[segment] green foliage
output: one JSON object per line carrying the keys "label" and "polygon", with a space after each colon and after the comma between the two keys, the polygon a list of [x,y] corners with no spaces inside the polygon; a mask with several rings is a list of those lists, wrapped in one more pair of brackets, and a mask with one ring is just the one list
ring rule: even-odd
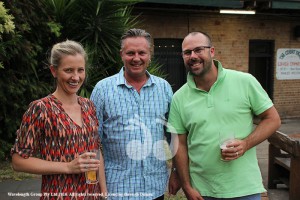
{"label": "green foliage", "polygon": [[167,77],[167,73],[166,75],[165,72],[160,69],[162,69],[162,65],[156,60],[153,60],[150,64],[147,70],[148,70],[149,73],[160,77],[162,78],[166,78]]}
{"label": "green foliage", "polygon": [[[2,2],[0,2],[0,69],[4,69],[3,58],[4,56],[8,56],[6,54],[6,48],[9,44],[9,42],[5,41],[2,39],[4,36],[14,32],[15,26],[13,21],[11,21],[15,18],[11,15],[7,13],[10,11],[4,7],[4,3]],[[1,154],[0,157],[1,159]]]}
{"label": "green foliage", "polygon": [[51,32],[55,34],[56,37],[59,37],[61,35],[61,31],[62,27],[61,25],[51,21],[52,22],[48,22],[47,24],[49,27]]}
{"label": "green foliage", "polygon": [[[121,4],[116,2],[112,3],[106,0],[106,1],[91,0],[87,3],[83,3],[83,1],[79,1],[74,7],[73,13],[76,10],[81,10],[81,15],[73,16],[74,21],[70,23],[68,27],[66,26],[67,30],[66,33],[76,40],[81,41],[84,45],[88,47],[90,51],[90,56],[95,62],[101,63],[105,60],[109,60],[117,63],[116,54],[117,56],[120,48],[119,41],[121,36],[127,28],[131,27],[135,25],[135,21],[130,16],[131,9],[124,7],[123,3]],[[86,27],[80,31],[76,33],[79,27]],[[128,0],[126,4],[131,3]]]}
{"label": "green foliage", "polygon": [[14,22],[12,21],[14,17],[11,15],[7,14],[8,9],[5,9],[4,4],[3,2],[0,2],[0,42],[2,39],[2,34],[5,33],[9,33],[14,31],[15,27]]}
{"label": "green foliage", "polygon": [[84,46],[88,54],[88,62],[87,79],[86,84],[81,88],[80,95],[87,97],[89,97],[94,85],[100,80],[117,72],[122,64],[119,54],[120,46],[120,38],[124,32],[124,31],[137,25],[138,24],[137,17],[131,16],[132,6],[138,0],[113,0],[91,0],[87,1],[77,0],[70,0],[66,1],[56,0],[44,0],[43,3],[49,13],[50,11],[53,16],[53,22],[62,26],[60,38],[65,39],[66,38],[81,42]]}
{"label": "green foliage", "polygon": [[6,33],[2,35],[2,40],[0,43],[0,60],[3,66],[0,70],[0,97],[1,101],[0,110],[0,139],[1,143],[0,156],[0,160],[8,158],[10,149],[15,137],[15,133],[19,126],[23,114],[27,108],[28,104],[32,101],[48,94],[51,88],[49,86],[49,75],[49,71],[45,69],[43,65],[45,58],[45,52],[49,45],[54,43],[55,36],[50,30],[47,24],[48,20],[48,16],[41,6],[38,0],[29,1],[23,0],[7,0],[3,3],[12,17],[15,27],[14,32]]}
{"label": "green foliage", "polygon": [[[47,57],[52,46],[57,42],[69,39],[75,40],[81,42],[87,51],[89,59],[87,65],[87,80],[84,86],[80,91],[81,96],[89,97],[94,85],[100,80],[118,72],[121,66],[123,65],[119,55],[120,45],[120,39],[123,33],[127,30],[138,25],[138,21],[137,16],[131,16],[132,6],[140,0],[90,0],[86,1],[80,0],[5,0],[0,2],[0,25],[3,25],[3,15],[10,26],[4,26],[6,31],[0,34],[0,97],[1,101],[0,108],[0,160],[9,158],[9,151],[14,141],[16,131],[20,124],[22,116],[31,101],[45,96],[54,90],[54,86],[50,71],[49,72]],[[160,65],[153,61],[148,70],[152,73],[161,76]]]}
{"label": "green foliage", "polygon": [[1,139],[0,140],[0,145],[3,150],[1,151],[0,152],[0,160],[4,160],[5,156],[6,158],[5,153],[7,151],[9,151],[12,146],[11,144]]}

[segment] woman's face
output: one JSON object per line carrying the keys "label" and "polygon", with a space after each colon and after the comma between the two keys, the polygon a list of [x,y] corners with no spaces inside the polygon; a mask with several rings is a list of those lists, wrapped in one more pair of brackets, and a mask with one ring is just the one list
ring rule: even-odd
{"label": "woman's face", "polygon": [[77,55],[69,55],[62,57],[60,64],[57,68],[52,67],[51,65],[51,70],[52,74],[57,80],[57,90],[63,92],[67,94],[76,94],[82,85],[85,79],[86,74],[85,71],[85,61],[84,57],[80,54],[75,54]]}

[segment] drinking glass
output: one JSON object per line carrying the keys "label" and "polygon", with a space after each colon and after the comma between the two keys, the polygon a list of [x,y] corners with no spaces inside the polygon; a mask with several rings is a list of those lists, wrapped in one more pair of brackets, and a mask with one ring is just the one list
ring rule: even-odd
{"label": "drinking glass", "polygon": [[[85,172],[86,182],[88,184],[94,184],[98,183],[99,179],[99,170],[97,169],[98,170],[93,170]],[[91,151],[95,153],[96,153],[96,157],[92,159],[96,159],[100,160],[100,155],[101,151],[98,149],[96,150]]]}
{"label": "drinking glass", "polygon": [[235,137],[235,135],[233,131],[220,131],[219,134],[219,143],[221,156],[221,160],[223,161],[227,161],[223,155],[222,156],[222,151],[223,149],[227,149],[228,147],[226,145],[234,141]]}

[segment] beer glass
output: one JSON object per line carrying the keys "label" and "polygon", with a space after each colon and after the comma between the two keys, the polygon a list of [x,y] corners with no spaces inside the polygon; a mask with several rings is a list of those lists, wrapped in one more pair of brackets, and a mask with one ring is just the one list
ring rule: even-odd
{"label": "beer glass", "polygon": [[[95,170],[93,170],[85,172],[86,182],[88,184],[94,184],[98,183],[99,179],[99,169]],[[93,159],[97,159],[100,160],[100,155],[101,151],[98,149],[96,150],[91,151],[95,153],[96,153],[96,157]]]}
{"label": "beer glass", "polygon": [[219,134],[219,143],[221,156],[221,160],[223,161],[227,161],[223,155],[222,156],[222,151],[223,149],[227,149],[226,145],[234,141],[235,137],[235,135],[233,131],[220,131]]}

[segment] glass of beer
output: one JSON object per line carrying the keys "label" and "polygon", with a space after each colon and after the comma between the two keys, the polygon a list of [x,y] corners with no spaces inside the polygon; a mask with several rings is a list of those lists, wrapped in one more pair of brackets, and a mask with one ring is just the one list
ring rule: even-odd
{"label": "glass of beer", "polygon": [[[97,169],[98,170],[93,170],[85,172],[86,182],[88,184],[94,184],[98,183],[99,179],[99,170]],[[98,149],[94,150],[91,152],[96,153],[96,157],[92,159],[96,159],[100,160],[100,155],[101,151]]]}
{"label": "glass of beer", "polygon": [[230,131],[222,131],[220,132],[219,133],[219,143],[221,156],[221,160],[224,161],[229,161],[224,159],[226,158],[222,155],[222,150],[229,148],[226,145],[234,141],[235,137],[235,136],[234,132]]}

